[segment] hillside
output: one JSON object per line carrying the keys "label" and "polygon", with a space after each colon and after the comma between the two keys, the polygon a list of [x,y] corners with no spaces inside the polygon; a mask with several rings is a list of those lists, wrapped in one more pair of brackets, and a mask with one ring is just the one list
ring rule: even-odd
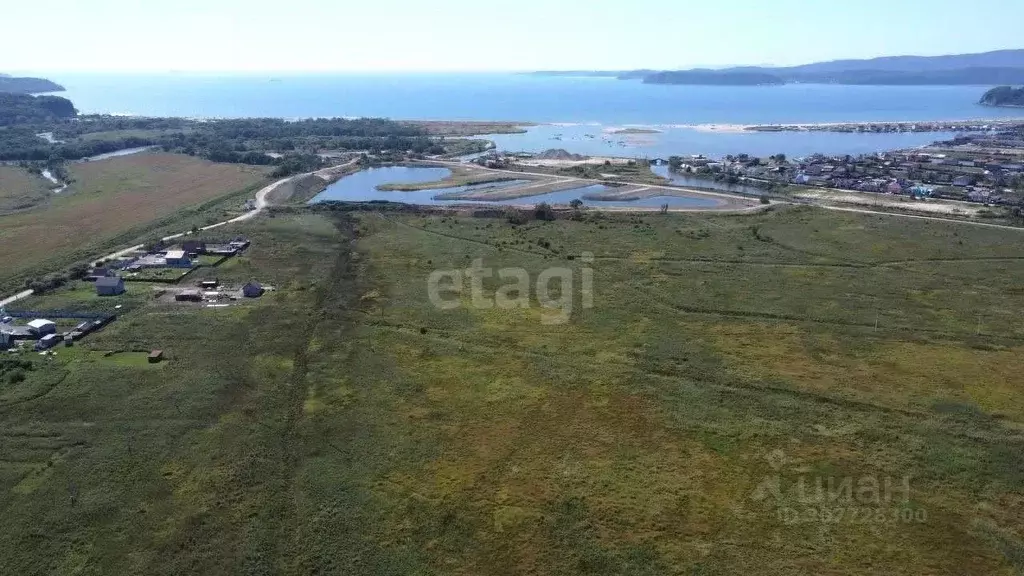
{"label": "hillside", "polygon": [[[698,69],[653,72],[644,70],[625,72],[608,71],[574,72],[571,75],[611,76],[623,79],[642,79],[643,83],[658,84],[714,85],[775,85],[789,83],[815,83],[857,85],[981,85],[1024,84],[1024,49],[982,53],[936,56],[902,56],[828,61],[789,67],[735,67],[718,70]],[[545,72],[540,75],[570,75],[565,72]]]}
{"label": "hillside", "polygon": [[0,92],[27,94],[64,91],[65,87],[46,79],[26,77],[12,77],[4,75],[0,75]]}
{"label": "hillside", "polygon": [[26,94],[0,93],[0,126],[48,121],[74,117],[78,114],[72,102],[64,98],[55,96],[33,96]]}
{"label": "hillside", "polygon": [[780,85],[786,83],[781,77],[764,72],[724,72],[709,70],[692,70],[690,71],[661,72],[648,75],[642,78],[642,82],[648,84],[677,84],[700,85],[744,85],[748,86],[763,85]]}
{"label": "hillside", "polygon": [[919,72],[956,70],[968,68],[1024,68],[1024,49],[1017,49],[971,54],[932,56],[895,56],[866,59],[851,59],[820,62],[785,68],[777,68],[772,70],[794,73],[830,73],[854,70],[872,70],[882,72]]}
{"label": "hillside", "polygon": [[992,106],[1017,107],[1024,107],[1024,87],[1015,89],[1010,86],[1001,86],[987,91],[982,97],[978,103]]}

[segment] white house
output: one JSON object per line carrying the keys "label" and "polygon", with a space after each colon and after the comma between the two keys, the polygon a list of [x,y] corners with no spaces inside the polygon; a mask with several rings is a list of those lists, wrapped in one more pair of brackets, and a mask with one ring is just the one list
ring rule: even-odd
{"label": "white house", "polygon": [[177,268],[190,268],[193,264],[183,250],[170,250],[166,252],[165,260],[166,266]]}
{"label": "white house", "polygon": [[30,331],[35,335],[40,337],[57,332],[56,331],[56,326],[54,322],[44,319],[36,319],[29,322],[27,325]]}

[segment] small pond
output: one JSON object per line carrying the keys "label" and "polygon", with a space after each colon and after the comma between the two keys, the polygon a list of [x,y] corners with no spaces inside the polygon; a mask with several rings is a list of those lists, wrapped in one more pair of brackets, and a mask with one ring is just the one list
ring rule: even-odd
{"label": "small pond", "polygon": [[692,187],[698,189],[708,189],[737,194],[753,195],[758,196],[764,193],[763,191],[754,186],[739,184],[728,184],[710,179],[700,178],[687,174],[670,170],[668,166],[664,165],[652,165],[651,170],[657,175],[666,178],[674,185]]}

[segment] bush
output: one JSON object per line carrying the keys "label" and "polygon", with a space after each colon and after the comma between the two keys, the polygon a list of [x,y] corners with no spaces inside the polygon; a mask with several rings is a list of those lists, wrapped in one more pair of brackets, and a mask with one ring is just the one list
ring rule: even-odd
{"label": "bush", "polygon": [[510,224],[517,225],[522,225],[527,224],[529,220],[528,216],[519,210],[513,209],[508,209],[506,212],[506,219]]}
{"label": "bush", "polygon": [[766,195],[761,195],[760,198],[760,203],[764,205],[766,205],[770,204],[770,200],[768,196]]}
{"label": "bush", "polygon": [[552,221],[556,219],[554,210],[552,208],[547,202],[536,205],[534,212],[536,220]]}
{"label": "bush", "polygon": [[26,377],[22,370],[18,369],[13,371],[8,375],[7,379],[10,384],[16,384],[24,381]]}

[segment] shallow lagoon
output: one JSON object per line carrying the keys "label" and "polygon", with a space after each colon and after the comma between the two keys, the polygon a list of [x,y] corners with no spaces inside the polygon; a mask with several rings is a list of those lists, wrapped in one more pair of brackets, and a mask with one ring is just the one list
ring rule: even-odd
{"label": "shallow lagoon", "polygon": [[629,207],[657,208],[667,203],[671,208],[708,208],[718,206],[721,202],[716,198],[663,196],[630,201],[608,201],[588,200],[582,197],[587,194],[595,194],[615,189],[601,184],[589,185],[577,188],[505,200],[492,200],[478,201],[462,199],[456,200],[442,200],[434,198],[439,194],[462,191],[466,189],[509,186],[515,182],[504,182],[415,191],[381,191],[376,188],[384,184],[433,182],[447,177],[452,173],[448,168],[430,167],[389,166],[368,169],[344,177],[313,198],[310,202],[335,201],[363,202],[378,200],[424,205],[445,205],[464,204],[476,202],[493,205],[530,205],[545,202],[552,204],[566,204],[578,198],[587,206],[616,208]]}

